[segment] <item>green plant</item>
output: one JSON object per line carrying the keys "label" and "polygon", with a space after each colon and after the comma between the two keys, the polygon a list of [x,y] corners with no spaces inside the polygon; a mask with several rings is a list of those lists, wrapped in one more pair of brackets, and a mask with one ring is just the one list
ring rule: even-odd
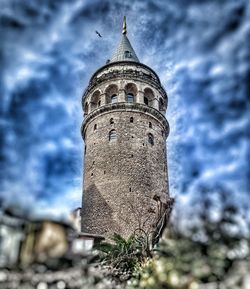
{"label": "green plant", "polygon": [[104,242],[95,247],[100,253],[99,258],[101,265],[109,269],[110,274],[114,277],[119,277],[126,275],[126,279],[130,278],[136,266],[146,258],[146,253],[144,243],[141,237],[134,234],[127,239],[124,238],[118,234],[114,234],[112,238],[111,237],[112,243]]}
{"label": "green plant", "polygon": [[[129,288],[154,289],[195,289],[199,287],[199,284],[205,284],[212,283],[219,288],[220,284],[227,282],[228,278],[231,278],[231,283],[236,268],[239,261],[249,260],[249,236],[245,235],[238,221],[240,212],[236,205],[232,201],[229,193],[217,187],[216,194],[208,190],[203,190],[201,197],[198,201],[198,206],[197,212],[190,223],[187,219],[185,228],[172,225],[163,239],[155,250],[155,256],[138,266],[134,272],[132,280],[130,281]],[[232,286],[226,285],[227,289],[236,288],[236,282]]]}

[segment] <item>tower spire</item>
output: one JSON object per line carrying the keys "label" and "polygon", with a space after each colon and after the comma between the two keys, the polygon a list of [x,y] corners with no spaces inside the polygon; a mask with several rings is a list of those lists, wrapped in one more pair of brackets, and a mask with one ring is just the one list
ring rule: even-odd
{"label": "tower spire", "polygon": [[122,34],[125,34],[126,36],[127,32],[126,20],[126,16],[124,16],[123,21],[123,27]]}
{"label": "tower spire", "polygon": [[139,62],[139,60],[128,38],[127,37],[127,33],[126,16],[124,16],[123,20],[123,24],[122,35],[121,40],[116,50],[110,60],[110,62],[124,61],[128,61]]}

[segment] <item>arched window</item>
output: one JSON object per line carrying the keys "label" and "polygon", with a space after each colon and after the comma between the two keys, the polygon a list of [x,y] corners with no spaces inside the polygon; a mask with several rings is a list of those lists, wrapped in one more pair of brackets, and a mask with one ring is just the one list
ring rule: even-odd
{"label": "arched window", "polygon": [[98,107],[102,106],[101,105],[101,101],[98,101]]}
{"label": "arched window", "polygon": [[117,95],[115,94],[111,96],[111,103],[117,103]]}
{"label": "arched window", "polygon": [[118,86],[114,84],[110,84],[105,90],[105,100],[103,104],[116,103],[117,101],[118,90]]}
{"label": "arched window", "polygon": [[115,130],[111,130],[109,133],[109,141],[115,141],[117,139],[117,135]]}
{"label": "arched window", "polygon": [[130,123],[133,123],[133,117],[130,117]]}
{"label": "arched window", "polygon": [[164,103],[162,98],[160,98],[159,101],[159,109],[160,111],[164,111]]}
{"label": "arched window", "polygon": [[127,83],[124,88],[125,90],[126,97],[126,101],[129,103],[132,103],[136,101],[137,92],[138,92],[137,86],[133,83]]}
{"label": "arched window", "polygon": [[91,111],[97,108],[98,106],[98,104],[100,100],[100,91],[98,90],[96,91],[92,94],[90,103],[91,107],[90,106]]}
{"label": "arched window", "polygon": [[144,90],[144,103],[149,106],[154,107],[154,100],[155,98],[154,93],[151,88],[147,87]]}
{"label": "arched window", "polygon": [[114,124],[114,121],[112,117],[110,120],[110,124]]}
{"label": "arched window", "polygon": [[97,128],[97,124],[94,125],[94,130],[98,129]]}
{"label": "arched window", "polygon": [[153,123],[149,122],[149,128],[152,128],[152,124]]}
{"label": "arched window", "polygon": [[154,143],[154,137],[150,132],[148,135],[148,143],[152,145],[153,147]]}
{"label": "arched window", "polygon": [[132,103],[134,102],[134,95],[132,93],[128,93],[127,96],[127,102]]}

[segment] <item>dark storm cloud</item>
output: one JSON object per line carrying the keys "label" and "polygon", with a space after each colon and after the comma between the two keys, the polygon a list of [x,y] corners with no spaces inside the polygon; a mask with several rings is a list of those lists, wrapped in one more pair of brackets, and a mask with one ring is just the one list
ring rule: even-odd
{"label": "dark storm cloud", "polygon": [[[230,189],[237,200],[249,200],[247,180],[249,148],[248,138],[249,114],[246,97],[249,93],[250,57],[249,41],[250,37],[250,7],[248,1],[133,1],[81,1],[36,1],[0,0],[1,74],[0,78],[1,96],[1,195],[6,203],[18,203],[33,210],[35,203],[37,213],[46,211],[59,214],[80,205],[82,174],[82,141],[80,135],[80,127],[82,119],[81,102],[81,95],[91,74],[107,61],[119,41],[122,17],[126,15],[128,19],[128,35],[140,60],[154,69],[159,75],[169,95],[169,105],[167,115],[171,129],[168,144],[169,174],[172,194],[186,200],[195,195],[200,186],[222,185]],[[95,29],[101,33],[102,39],[96,36]]]}

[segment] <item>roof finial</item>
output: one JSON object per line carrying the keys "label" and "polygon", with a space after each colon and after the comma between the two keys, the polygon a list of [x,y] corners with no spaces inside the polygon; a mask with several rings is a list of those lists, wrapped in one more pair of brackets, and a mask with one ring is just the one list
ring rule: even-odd
{"label": "roof finial", "polygon": [[127,33],[126,20],[126,16],[124,16],[123,21],[123,28],[122,33],[126,35]]}

